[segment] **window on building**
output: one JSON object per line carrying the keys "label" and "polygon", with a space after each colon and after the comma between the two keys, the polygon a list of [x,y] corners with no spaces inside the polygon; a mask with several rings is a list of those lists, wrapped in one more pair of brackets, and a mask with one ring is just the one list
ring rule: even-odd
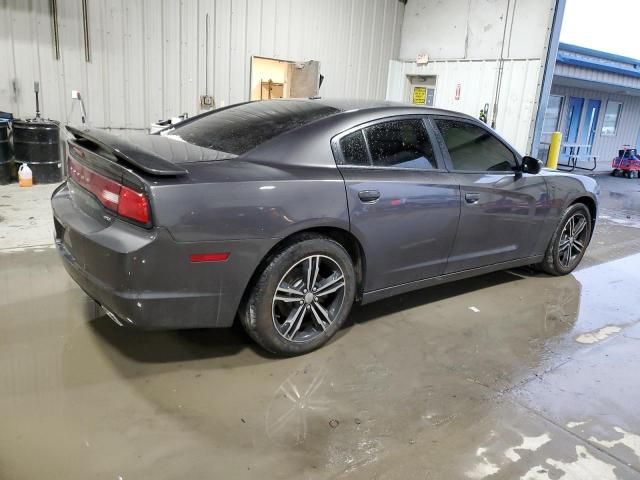
{"label": "window on building", "polygon": [[470,123],[452,120],[438,119],[436,122],[448,150],[454,170],[461,171],[509,171],[517,166],[515,155],[499,140],[487,130]]}
{"label": "window on building", "polygon": [[615,135],[622,106],[622,102],[608,101],[607,103],[602,129],[602,135]]}
{"label": "window on building", "polygon": [[543,124],[542,133],[550,133],[554,132],[558,130],[558,126],[562,105],[563,97],[558,95],[551,95],[549,98],[547,107],[545,111],[544,119]]}

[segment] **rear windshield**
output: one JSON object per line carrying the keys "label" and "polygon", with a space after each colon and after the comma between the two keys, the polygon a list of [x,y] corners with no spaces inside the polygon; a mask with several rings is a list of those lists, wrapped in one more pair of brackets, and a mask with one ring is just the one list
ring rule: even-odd
{"label": "rear windshield", "polygon": [[273,101],[253,102],[215,111],[177,126],[166,133],[190,143],[207,148],[236,155],[240,155],[271,139],[285,132],[339,112],[336,108],[311,101]]}

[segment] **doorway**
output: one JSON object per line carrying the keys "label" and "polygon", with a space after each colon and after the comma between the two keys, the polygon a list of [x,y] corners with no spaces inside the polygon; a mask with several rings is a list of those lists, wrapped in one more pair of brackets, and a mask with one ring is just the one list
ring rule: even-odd
{"label": "doorway", "polygon": [[570,97],[569,102],[567,128],[565,133],[566,143],[573,144],[577,144],[584,102],[584,98],[576,97]]}
{"label": "doorway", "polygon": [[583,123],[583,127],[581,137],[581,143],[588,146],[589,152],[584,153],[590,153],[594,142],[601,104],[601,100],[591,99],[588,102]]}
{"label": "doorway", "polygon": [[570,97],[567,112],[567,120],[564,138],[566,143],[563,145],[561,158],[565,159],[572,155],[577,155],[581,156],[590,154],[596,137],[597,127],[601,105],[601,101],[597,99],[586,99],[582,97]]}
{"label": "doorway", "polygon": [[318,96],[320,85],[320,75],[319,71],[320,65],[318,61],[311,61],[295,62],[286,60],[252,56],[251,61],[250,100],[263,100],[285,98],[306,98]]}

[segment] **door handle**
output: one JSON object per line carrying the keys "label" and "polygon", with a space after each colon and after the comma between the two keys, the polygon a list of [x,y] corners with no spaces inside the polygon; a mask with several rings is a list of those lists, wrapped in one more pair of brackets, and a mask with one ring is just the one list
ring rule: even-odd
{"label": "door handle", "polygon": [[468,193],[466,194],[465,195],[465,199],[466,203],[471,204],[477,204],[480,199],[480,194],[474,193]]}
{"label": "door handle", "polygon": [[377,190],[363,190],[358,193],[358,196],[360,200],[364,203],[375,203],[380,197],[380,192]]}

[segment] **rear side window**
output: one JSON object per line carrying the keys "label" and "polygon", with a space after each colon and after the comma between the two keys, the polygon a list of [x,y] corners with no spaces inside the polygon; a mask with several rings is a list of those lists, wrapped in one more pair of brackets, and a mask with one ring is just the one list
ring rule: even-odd
{"label": "rear side window", "polygon": [[420,169],[432,169],[437,167],[432,146],[422,120],[415,119],[387,122],[374,125],[365,129],[365,133],[374,166]]}
{"label": "rear side window", "polygon": [[515,155],[499,140],[487,130],[470,123],[445,119],[436,119],[435,122],[439,129],[448,150],[454,171],[510,171],[517,166]]}
{"label": "rear side window", "polygon": [[340,140],[340,148],[342,152],[343,162],[348,165],[418,169],[432,169],[437,168],[434,152],[426,130],[423,121],[419,119],[413,120],[401,120],[379,123],[345,136]]}
{"label": "rear side window", "polygon": [[238,155],[243,154],[263,143],[279,135],[312,122],[339,112],[336,108],[310,101],[286,100],[288,101],[274,101],[254,102],[238,105],[224,109],[215,110],[209,114],[189,120],[166,132],[186,142],[217,151]]}
{"label": "rear side window", "polygon": [[359,130],[343,137],[340,141],[340,148],[343,155],[344,163],[350,165],[369,165],[369,158],[362,130]]}

